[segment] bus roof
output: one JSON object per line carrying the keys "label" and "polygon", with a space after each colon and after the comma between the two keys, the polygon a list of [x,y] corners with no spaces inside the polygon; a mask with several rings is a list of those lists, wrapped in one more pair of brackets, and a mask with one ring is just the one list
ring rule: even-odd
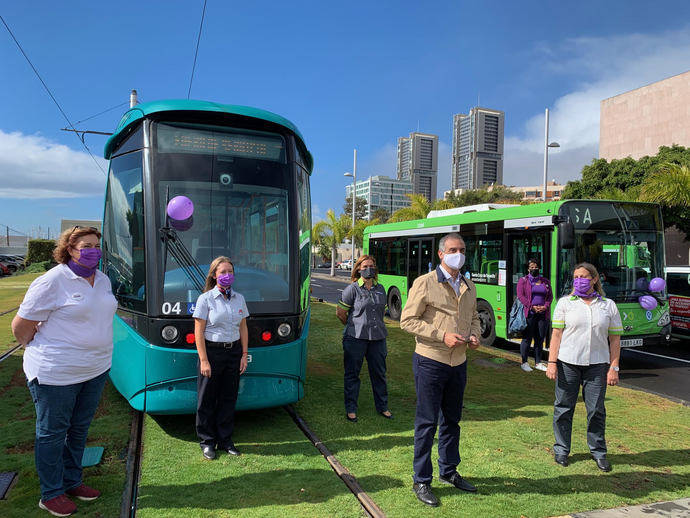
{"label": "bus roof", "polygon": [[[151,114],[170,111],[179,111],[216,112],[253,118],[268,121],[284,127],[294,133],[306,149],[304,139],[295,125],[287,119],[274,113],[264,110],[247,106],[222,104],[208,101],[174,99],[154,101],[138,104],[126,112],[121,119],[114,134],[107,140],[104,150],[104,158],[109,159],[115,147],[119,143],[120,137],[124,130],[137,121]],[[310,173],[313,166],[313,160],[311,155],[307,150]]]}

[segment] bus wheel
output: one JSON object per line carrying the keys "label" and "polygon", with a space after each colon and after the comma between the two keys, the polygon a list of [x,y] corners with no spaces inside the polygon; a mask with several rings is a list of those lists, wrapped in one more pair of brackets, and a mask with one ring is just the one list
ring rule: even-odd
{"label": "bus wheel", "polygon": [[399,291],[397,287],[392,287],[388,293],[388,298],[387,302],[388,306],[388,310],[390,318],[394,320],[400,320],[401,313],[402,307],[402,301],[401,296]]}
{"label": "bus wheel", "polygon": [[482,345],[489,346],[493,344],[496,338],[495,321],[494,313],[489,303],[483,300],[479,300],[477,303],[477,311],[479,316],[481,327],[481,334],[479,338]]}

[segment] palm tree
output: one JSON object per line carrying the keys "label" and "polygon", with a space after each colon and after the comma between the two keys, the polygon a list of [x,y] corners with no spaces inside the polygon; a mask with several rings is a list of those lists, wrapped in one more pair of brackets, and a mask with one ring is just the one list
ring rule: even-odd
{"label": "palm tree", "polygon": [[336,217],[333,210],[329,209],[326,215],[326,219],[318,222],[313,227],[312,232],[315,242],[326,243],[330,246],[332,252],[331,257],[331,276],[335,277],[335,261],[337,253],[337,247],[349,233],[351,225],[349,218],[345,214],[341,214],[340,217]]}
{"label": "palm tree", "polygon": [[637,201],[640,199],[642,186],[640,185],[629,187],[625,190],[615,187],[608,187],[603,189],[594,195],[593,198],[597,199],[621,201]]}
{"label": "palm tree", "polygon": [[354,236],[355,244],[360,250],[363,246],[363,234],[366,227],[376,225],[382,222],[376,218],[369,221],[365,220],[358,220],[355,224],[354,231],[349,232],[348,237],[353,238]]}
{"label": "palm tree", "polygon": [[418,194],[405,194],[411,201],[410,206],[398,210],[393,213],[388,222],[396,222],[413,220],[418,219],[425,219],[431,210],[442,210],[456,207],[451,200],[441,199],[435,200],[432,204],[424,195]]}
{"label": "palm tree", "polygon": [[682,165],[667,162],[667,163],[660,164],[658,168],[645,178],[642,187],[640,199],[646,201],[657,202],[667,207],[673,207],[686,208],[690,207],[690,168],[686,165]]}

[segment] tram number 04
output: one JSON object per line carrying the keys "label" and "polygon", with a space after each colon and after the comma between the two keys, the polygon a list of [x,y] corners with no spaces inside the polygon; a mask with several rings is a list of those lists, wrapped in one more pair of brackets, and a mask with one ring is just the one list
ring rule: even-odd
{"label": "tram number 04", "polygon": [[181,306],[180,302],[177,302],[173,304],[169,302],[164,302],[161,309],[162,313],[166,315],[173,313],[178,315],[181,314]]}

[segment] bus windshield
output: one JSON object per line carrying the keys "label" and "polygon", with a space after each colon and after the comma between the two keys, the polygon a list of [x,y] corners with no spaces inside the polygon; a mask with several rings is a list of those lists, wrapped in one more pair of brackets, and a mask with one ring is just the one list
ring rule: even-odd
{"label": "bus windshield", "polygon": [[606,296],[617,302],[635,302],[645,291],[651,278],[664,276],[663,230],[659,208],[653,205],[616,202],[588,202],[569,202],[561,206],[559,216],[569,216],[575,228],[575,248],[559,250],[558,259],[558,293],[563,296],[572,290],[572,270],[576,263],[589,262],[598,268]]}
{"label": "bus windshield", "polygon": [[[195,205],[191,220],[172,225],[177,235],[205,276],[212,260],[218,256],[228,256],[234,264],[236,281],[233,287],[244,296],[253,312],[280,312],[289,308],[290,295],[289,222],[288,200],[292,195],[292,176],[287,164],[284,139],[280,135],[253,131],[185,124],[157,123],[154,137],[157,144],[153,158],[154,165],[157,229],[166,226],[166,202],[178,195],[188,196]],[[189,314],[190,303],[194,303],[200,293],[182,267],[166,249],[166,244],[161,242],[161,272],[165,272],[161,306],[164,314]]]}

